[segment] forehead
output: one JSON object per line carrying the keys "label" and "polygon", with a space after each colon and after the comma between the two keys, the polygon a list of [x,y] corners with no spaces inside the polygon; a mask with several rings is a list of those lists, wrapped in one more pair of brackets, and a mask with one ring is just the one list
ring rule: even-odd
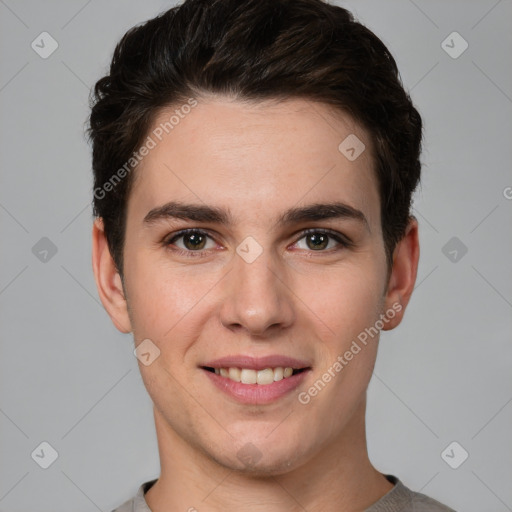
{"label": "forehead", "polygon": [[275,102],[242,102],[237,100],[217,98],[199,101],[191,108],[176,105],[160,110],[147,135],[151,140],[152,148],[139,165],[129,204],[129,211],[136,207],[140,216],[155,206],[171,201],[201,202],[235,211],[239,218],[247,217],[255,222],[267,213],[269,218],[285,207],[305,203],[342,201],[364,211],[370,223],[379,221],[379,200],[373,164],[373,148],[369,135],[350,116],[321,103],[298,99]]}

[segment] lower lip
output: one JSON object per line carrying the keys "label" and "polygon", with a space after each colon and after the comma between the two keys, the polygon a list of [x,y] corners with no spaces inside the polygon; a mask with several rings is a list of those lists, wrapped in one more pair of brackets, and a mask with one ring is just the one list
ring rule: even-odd
{"label": "lower lip", "polygon": [[204,369],[202,370],[216,387],[241,403],[248,404],[267,404],[275,401],[289,393],[300,385],[306,377],[310,370],[309,369],[267,385],[249,384],[243,384]]}

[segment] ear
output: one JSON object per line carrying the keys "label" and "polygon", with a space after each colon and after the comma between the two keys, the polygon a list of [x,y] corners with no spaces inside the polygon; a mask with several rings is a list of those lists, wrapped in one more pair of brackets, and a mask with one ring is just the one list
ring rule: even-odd
{"label": "ear", "polygon": [[393,310],[396,314],[385,323],[383,330],[391,330],[400,324],[413,291],[416,280],[419,257],[419,247],[418,224],[417,220],[413,217],[411,217],[404,236],[395,248],[393,255],[393,262],[384,303],[386,310]]}
{"label": "ear", "polygon": [[131,333],[131,323],[129,317],[127,304],[120,276],[110,252],[104,231],[103,219],[96,218],[93,225],[92,236],[92,264],[98,293],[102,303],[114,324],[118,330],[124,333]]}

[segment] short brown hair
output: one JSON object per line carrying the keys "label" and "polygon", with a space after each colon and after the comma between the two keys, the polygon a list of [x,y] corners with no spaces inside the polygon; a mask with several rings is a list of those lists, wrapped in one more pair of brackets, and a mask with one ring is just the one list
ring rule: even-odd
{"label": "short brown hair", "polygon": [[[128,31],[116,46],[108,74],[96,83],[92,97],[88,133],[92,141],[94,182],[93,214],[103,219],[107,242],[118,271],[123,277],[123,256],[127,203],[134,176],[129,170],[137,166],[131,157],[144,140],[156,116],[162,108],[205,94],[229,95],[241,100],[304,98],[327,104],[350,114],[371,136],[375,150],[375,167],[381,202],[381,220],[388,267],[391,262],[394,248],[404,235],[410,217],[412,195],[420,179],[421,163],[422,120],[402,85],[395,60],[381,40],[352,16],[346,9],[317,0],[186,0],[181,4]],[[113,181],[123,167],[125,177]]]}

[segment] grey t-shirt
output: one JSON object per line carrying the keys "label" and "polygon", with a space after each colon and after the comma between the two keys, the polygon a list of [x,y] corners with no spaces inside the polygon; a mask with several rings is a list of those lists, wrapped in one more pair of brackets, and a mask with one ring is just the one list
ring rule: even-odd
{"label": "grey t-shirt", "polygon": [[[415,492],[406,487],[398,478],[392,475],[385,475],[388,480],[395,486],[378,501],[368,508],[365,512],[455,512],[454,510],[431,498],[423,494]],[[111,512],[152,512],[146,502],[144,495],[158,479],[155,479],[144,483],[140,486],[136,495]]]}

